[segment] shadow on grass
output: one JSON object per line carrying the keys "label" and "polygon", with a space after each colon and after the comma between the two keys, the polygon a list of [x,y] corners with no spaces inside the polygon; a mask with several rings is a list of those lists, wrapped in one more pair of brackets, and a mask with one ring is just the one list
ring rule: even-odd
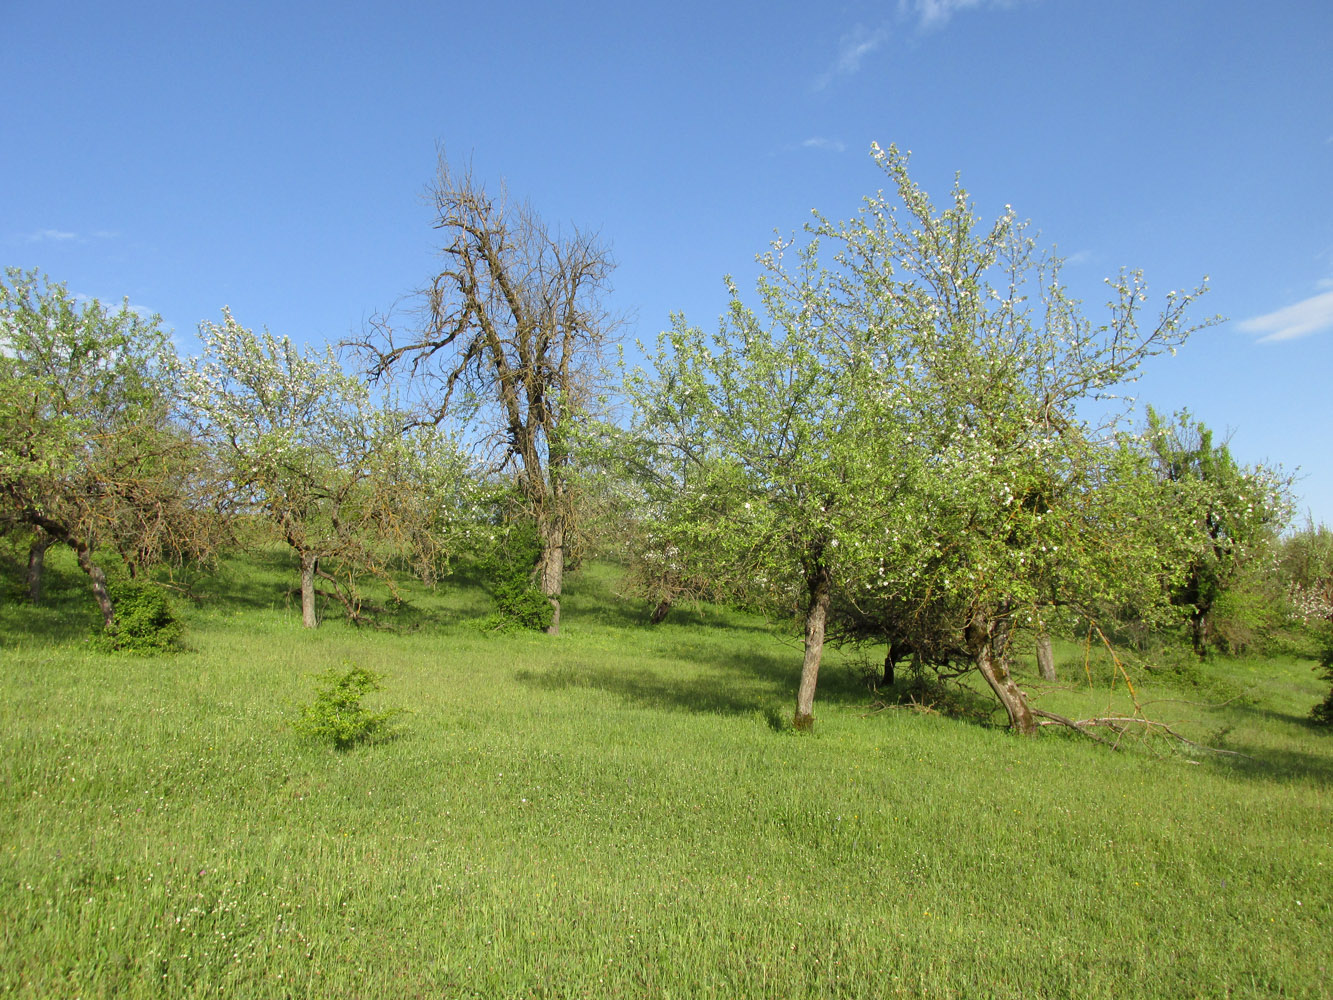
{"label": "shadow on grass", "polygon": [[[787,724],[772,707],[775,702],[794,698],[801,670],[801,654],[725,653],[700,642],[672,652],[672,658],[697,664],[708,669],[690,677],[666,676],[647,668],[604,667],[583,662],[564,663],[547,670],[520,669],[514,676],[517,681],[532,688],[555,692],[578,689],[597,690],[645,708],[706,714],[747,715],[764,711],[775,729]],[[821,673],[817,704],[865,703],[866,691],[848,671],[834,668]]]}
{"label": "shadow on grass", "polygon": [[5,594],[5,602],[0,611],[0,645],[9,646],[17,643],[60,644],[88,639],[101,620],[88,577],[80,571],[71,571],[49,564],[55,560],[48,557],[48,565],[44,574],[41,599],[36,603],[29,602],[26,593],[16,590]]}
{"label": "shadow on grass", "polygon": [[1282,780],[1312,780],[1324,785],[1333,784],[1333,734],[1329,734],[1329,751],[1327,755],[1315,754],[1294,750],[1250,747],[1227,740],[1226,749],[1247,755],[1245,757],[1214,757],[1215,763],[1226,768],[1229,773],[1267,781]]}

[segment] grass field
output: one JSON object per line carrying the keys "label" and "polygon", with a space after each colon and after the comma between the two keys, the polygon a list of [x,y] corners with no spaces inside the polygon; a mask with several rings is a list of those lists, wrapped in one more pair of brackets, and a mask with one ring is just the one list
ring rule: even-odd
{"label": "grass field", "polygon": [[[1194,687],[1131,670],[1149,712],[1195,740],[1248,755],[1241,758],[1130,740],[1119,753],[1063,732],[1023,740],[991,725],[903,708],[876,710],[853,654],[831,653],[823,672],[812,737],[788,731],[800,649],[785,631],[736,613],[704,608],[652,629],[615,592],[615,572],[594,566],[570,578],[561,636],[484,634],[468,622],[489,610],[481,592],[456,585],[420,595],[406,631],[359,630],[335,620],[308,634],[281,596],[292,568],[279,559],[237,566],[200,588],[210,599],[187,609],[191,651],[172,657],[95,656],[84,642],[96,611],[73,567],[56,558],[47,607],[0,606],[0,995],[49,997],[1315,997],[1333,995],[1333,736],[1305,721],[1324,689],[1306,661],[1216,661]],[[289,724],[321,671],[350,661],[387,675],[376,704],[408,708],[398,739],[341,753],[298,738]],[[1050,710],[1078,716],[1125,704],[1102,659],[1065,646],[1060,683],[1044,686],[1020,666],[1023,683]]]}

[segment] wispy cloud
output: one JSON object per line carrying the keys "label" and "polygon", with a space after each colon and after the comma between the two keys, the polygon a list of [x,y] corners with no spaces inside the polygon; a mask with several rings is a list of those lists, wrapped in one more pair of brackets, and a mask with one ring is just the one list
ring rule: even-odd
{"label": "wispy cloud", "polygon": [[1237,322],[1237,329],[1247,333],[1262,334],[1258,342],[1272,342],[1288,340],[1327,330],[1333,329],[1333,291],[1326,291],[1270,313]]}
{"label": "wispy cloud", "polygon": [[812,137],[804,140],[799,144],[802,148],[826,150],[838,153],[843,153],[846,149],[846,144],[839,140],[835,140],[822,137]]}
{"label": "wispy cloud", "polygon": [[860,71],[864,59],[883,45],[889,36],[888,28],[881,27],[871,31],[860,25],[840,39],[838,54],[832,65],[818,77],[815,83],[815,90],[824,90],[837,78],[851,76]]}
{"label": "wispy cloud", "polygon": [[79,233],[51,228],[46,228],[23,234],[20,238],[27,243],[86,243],[96,240],[110,239],[117,237],[118,233],[108,230],[96,230],[89,233]]}
{"label": "wispy cloud", "polygon": [[26,242],[34,243],[39,242],[64,242],[78,239],[78,234],[54,229],[42,229],[25,235]]}
{"label": "wispy cloud", "polygon": [[916,18],[919,29],[928,30],[945,26],[956,12],[980,8],[1010,8],[1016,6],[1019,0],[899,0],[899,15],[906,15]]}

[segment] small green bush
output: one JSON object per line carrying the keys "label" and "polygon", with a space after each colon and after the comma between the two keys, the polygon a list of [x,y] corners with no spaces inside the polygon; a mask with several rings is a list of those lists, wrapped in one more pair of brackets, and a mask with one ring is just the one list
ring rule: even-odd
{"label": "small green bush", "polygon": [[380,689],[381,676],[348,662],[343,672],[332,669],[318,676],[322,683],[313,703],[303,707],[294,725],[296,731],[317,741],[331,743],[336,749],[345,750],[358,743],[379,741],[392,736],[391,721],[404,712],[400,709],[373,712],[361,704],[361,699],[369,693]]}
{"label": "small green bush", "polygon": [[166,593],[156,584],[136,581],[120,581],[112,584],[109,589],[115,615],[111,624],[96,630],[92,639],[92,647],[104,652],[125,652],[143,655],[151,655],[175,652],[183,649],[184,625],[177,616]]}

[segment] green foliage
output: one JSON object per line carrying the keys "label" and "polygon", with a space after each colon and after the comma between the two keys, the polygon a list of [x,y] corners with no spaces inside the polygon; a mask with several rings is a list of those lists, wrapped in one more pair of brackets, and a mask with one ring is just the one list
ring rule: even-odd
{"label": "green foliage", "polygon": [[527,573],[517,573],[495,583],[492,592],[497,610],[496,627],[502,629],[508,627],[541,631],[550,627],[553,617],[553,608],[548,598],[532,584],[530,577]]}
{"label": "green foliage", "polygon": [[1290,479],[1262,466],[1242,467],[1235,461],[1226,443],[1215,443],[1211,429],[1182,412],[1169,421],[1148,406],[1145,438],[1157,473],[1187,527],[1188,551],[1170,599],[1190,617],[1192,645],[1199,656],[1213,649],[1235,652],[1256,644],[1279,624],[1277,614],[1283,600],[1271,590],[1275,575],[1269,559],[1276,554],[1277,536],[1290,517]]}
{"label": "green foliage", "polygon": [[9,268],[0,282],[0,522],[38,527],[80,554],[80,566],[95,581],[105,573],[95,560],[98,547],[114,546],[127,562],[138,567],[207,557],[216,536],[217,509],[206,461],[195,441],[171,420],[168,370],[175,361],[171,341],[157,317],[142,318],[125,301],[119,310],[110,310],[97,301],[81,302],[62,285],[38,273]]}
{"label": "green foliage", "polygon": [[115,617],[110,624],[98,629],[91,640],[92,647],[102,652],[123,652],[144,655],[178,652],[183,649],[184,624],[176,614],[166,593],[161,587],[150,582],[132,581],[118,581],[110,585],[110,594],[115,610]]}
{"label": "green foliage", "polygon": [[375,712],[362,705],[362,697],[380,689],[381,676],[349,662],[343,672],[331,669],[318,676],[321,684],[314,702],[304,707],[294,725],[296,731],[316,741],[330,743],[338,750],[345,750],[360,743],[381,741],[391,735],[390,722],[404,712],[401,708]]}
{"label": "green foliage", "polygon": [[[1059,257],[1042,253],[1012,209],[985,225],[959,184],[940,210],[908,176],[906,154],[875,147],[874,155],[894,191],[869,197],[859,215],[843,223],[817,215],[802,241],[779,240],[759,260],[758,307],[750,308],[730,281],[731,308],[712,337],[677,316],[658,344],[651,373],[635,372],[625,387],[637,410],[629,463],[640,468],[646,536],[644,592],[668,591],[707,577],[729,588],[761,588],[770,608],[807,612],[811,636],[822,632],[821,609],[832,598],[835,629],[902,642],[933,661],[962,656],[981,664],[985,645],[999,651],[1008,632],[1056,601],[1082,608],[1134,606],[1140,618],[1158,615],[1175,542],[1156,517],[1168,507],[1142,456],[1084,417],[1087,401],[1111,395],[1155,355],[1170,352],[1196,328],[1188,313],[1201,291],[1168,293],[1157,317],[1143,316],[1148,291],[1140,273],[1124,272],[1112,280],[1106,320],[1095,325],[1062,285]],[[809,647],[806,676],[812,686],[819,648]]]}
{"label": "green foliage", "polygon": [[483,629],[493,631],[530,630],[545,631],[553,622],[554,609],[550,601],[533,582],[533,568],[539,556],[539,547],[535,529],[530,523],[518,522],[504,527],[492,552],[482,563],[482,570],[490,581],[489,587],[496,611],[482,622]]}

